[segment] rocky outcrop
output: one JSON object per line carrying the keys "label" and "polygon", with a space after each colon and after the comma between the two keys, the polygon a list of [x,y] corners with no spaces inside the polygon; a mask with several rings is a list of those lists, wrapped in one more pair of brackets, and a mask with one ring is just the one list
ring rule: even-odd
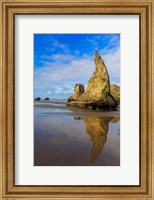
{"label": "rocky outcrop", "polygon": [[41,99],[42,98],[39,97],[35,98],[35,101],[41,101]]}
{"label": "rocky outcrop", "polygon": [[108,73],[105,65],[103,60],[101,58],[97,51],[95,53],[95,57],[94,62],[95,60],[96,69],[91,78],[89,79],[86,91],[78,99],[78,100],[87,101],[101,101],[109,94],[110,86],[110,82]]}
{"label": "rocky outcrop", "polygon": [[43,100],[48,101],[50,99],[47,97]]}
{"label": "rocky outcrop", "polygon": [[114,84],[113,84],[111,85],[110,86],[110,93],[113,97],[115,100],[117,104],[120,104],[120,87]]}
{"label": "rocky outcrop", "polygon": [[[74,95],[68,98],[68,102],[67,105],[70,106],[87,108],[95,110],[96,109],[103,110],[107,109],[112,109],[116,107],[117,103],[113,96],[110,93],[110,81],[108,72],[104,62],[97,51],[95,51],[95,56],[94,60],[96,68],[95,72],[93,74],[89,80],[88,83],[85,93],[82,89],[82,93],[78,93],[78,95],[76,95],[76,91]],[[75,92],[76,90],[76,86],[75,87]],[[77,85],[81,85],[79,84],[78,84]]]}
{"label": "rocky outcrop", "polygon": [[68,102],[74,101],[78,99],[79,96],[85,92],[84,87],[84,85],[80,84],[76,84],[75,87],[74,91],[74,95],[72,95],[72,96],[68,98]]}

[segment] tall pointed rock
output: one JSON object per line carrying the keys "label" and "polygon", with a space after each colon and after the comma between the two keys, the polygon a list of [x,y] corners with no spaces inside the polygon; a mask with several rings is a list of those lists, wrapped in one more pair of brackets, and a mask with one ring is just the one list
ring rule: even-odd
{"label": "tall pointed rock", "polygon": [[109,109],[116,106],[116,102],[114,98],[110,94],[110,81],[108,72],[104,62],[98,52],[99,51],[95,51],[95,55],[94,60],[96,68],[90,79],[89,79],[86,91],[81,94],[74,99],[73,100],[71,96],[68,100],[70,102],[67,104],[68,106],[87,107],[91,109],[97,109],[95,108],[102,109]]}
{"label": "tall pointed rock", "polygon": [[108,72],[104,62],[97,51],[95,51],[95,56],[94,60],[96,68],[95,71],[89,80],[88,83],[85,93],[82,94],[79,98],[79,99],[91,101],[99,101],[105,98],[106,95],[109,94],[110,90],[110,84]]}

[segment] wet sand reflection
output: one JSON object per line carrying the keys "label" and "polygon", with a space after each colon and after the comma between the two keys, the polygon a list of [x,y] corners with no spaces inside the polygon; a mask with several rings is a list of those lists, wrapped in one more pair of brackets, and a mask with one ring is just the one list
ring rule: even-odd
{"label": "wet sand reflection", "polygon": [[83,120],[85,124],[87,132],[89,135],[92,142],[91,157],[91,162],[93,163],[97,158],[100,154],[105,144],[107,139],[107,135],[109,127],[109,122],[114,123],[118,122],[120,119],[120,117],[97,117],[99,118],[93,117],[82,117],[84,118],[78,117],[74,117],[75,120]]}
{"label": "wet sand reflection", "polygon": [[40,109],[38,110],[36,109],[34,121],[34,165],[37,166],[119,166],[120,162],[120,126],[119,117],[103,116],[86,116],[90,113],[78,113],[76,116],[75,113],[63,112],[59,112],[59,109],[56,113],[53,108],[52,112],[48,109],[49,110]]}

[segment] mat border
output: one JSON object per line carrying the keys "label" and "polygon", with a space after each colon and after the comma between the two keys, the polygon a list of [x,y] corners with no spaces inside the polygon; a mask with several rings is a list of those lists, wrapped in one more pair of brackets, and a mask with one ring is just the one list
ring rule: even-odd
{"label": "mat border", "polygon": [[[154,125],[153,115],[154,111],[152,104],[154,84],[154,74],[153,70],[154,58],[153,54],[154,44],[152,34],[154,35],[152,17],[154,18],[154,2],[151,0],[127,0],[123,1],[113,0],[82,0],[63,0],[59,1],[41,0],[1,0],[0,5],[0,20],[1,24],[0,33],[0,83],[0,114],[0,143],[0,198],[3,199],[36,199],[79,199],[132,199],[144,200],[154,199],[154,188],[153,184],[154,176],[154,157],[154,143],[153,139]],[[14,124],[15,116],[14,107],[15,99],[14,95],[15,93],[14,84],[15,80],[14,61],[14,29],[15,15],[19,14],[84,14],[136,14],[140,16],[140,185],[138,186],[57,186],[15,186],[14,181],[14,132]]]}

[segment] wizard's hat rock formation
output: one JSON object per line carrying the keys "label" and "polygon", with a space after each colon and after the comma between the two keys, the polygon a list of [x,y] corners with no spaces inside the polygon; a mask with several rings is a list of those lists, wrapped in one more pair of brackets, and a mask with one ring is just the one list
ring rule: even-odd
{"label": "wizard's hat rock formation", "polygon": [[[95,51],[95,56],[94,60],[96,68],[95,71],[89,80],[88,83],[85,93],[84,90],[84,86],[80,84],[76,84],[75,89],[75,94],[67,99],[69,103],[67,103],[68,106],[83,107],[93,109],[111,109],[116,107],[117,103],[113,96],[110,93],[110,81],[108,72],[104,62],[97,51]],[[79,92],[77,94],[77,87],[79,88]]]}

